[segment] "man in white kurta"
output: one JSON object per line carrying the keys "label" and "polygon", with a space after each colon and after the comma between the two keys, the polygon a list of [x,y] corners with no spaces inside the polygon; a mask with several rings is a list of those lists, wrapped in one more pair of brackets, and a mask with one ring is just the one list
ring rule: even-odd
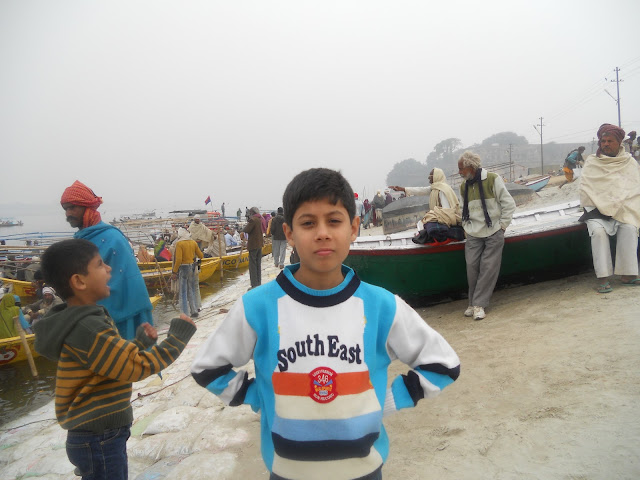
{"label": "man in white kurta", "polygon": [[[625,134],[624,130],[612,124],[603,124],[598,131],[599,147],[595,155],[590,155],[586,160],[581,179],[580,190],[580,201],[586,212],[580,220],[586,221],[591,240],[594,268],[598,281],[597,292],[602,293],[612,292],[610,277],[615,274],[621,276],[621,284],[629,286],[639,286],[637,249],[640,224],[640,166],[621,144]],[[614,268],[609,241],[610,236],[616,236],[616,257]]]}

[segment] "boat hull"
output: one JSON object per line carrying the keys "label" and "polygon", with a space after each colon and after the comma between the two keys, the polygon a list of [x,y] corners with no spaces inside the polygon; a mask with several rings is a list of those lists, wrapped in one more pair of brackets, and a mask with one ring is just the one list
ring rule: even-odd
{"label": "boat hull", "polygon": [[[141,270],[142,275],[148,288],[157,288],[161,286],[161,281],[160,276],[164,277],[165,282],[169,282],[172,273],[171,262],[166,262],[170,265],[163,268],[162,266],[159,272],[157,268],[153,269],[145,269]],[[199,282],[203,282],[209,279],[220,267],[220,258],[206,258],[201,263],[201,269],[199,273],[198,280]],[[151,265],[149,264],[139,264],[140,269],[147,265]]]}
{"label": "boat hull", "polygon": [[[18,336],[8,338],[0,339],[0,366],[15,363],[22,361],[27,360],[27,354],[22,343],[21,338]],[[26,338],[28,346],[34,358],[40,355],[34,349],[35,334],[27,334]]]}
{"label": "boat hull", "polygon": [[[243,268],[248,267],[249,262],[248,255],[248,251],[245,250],[241,253],[231,255],[223,256],[222,261],[223,268],[226,270],[234,270],[237,268]],[[272,253],[272,243],[267,243],[262,248],[262,255],[265,256]]]}
{"label": "boat hull", "polygon": [[[468,289],[464,251],[465,241],[434,247],[428,246],[401,250],[380,248],[365,250],[352,250],[344,263],[353,268],[363,281],[381,286],[413,303],[434,300],[440,297],[460,297],[466,294]],[[529,283],[537,279],[559,277],[586,270],[592,266],[590,242],[585,225],[579,224],[559,229],[509,237],[505,239],[498,285]]]}
{"label": "boat hull", "polygon": [[21,297],[36,297],[36,289],[31,282],[17,280],[6,278],[0,278],[0,282],[4,285],[12,285],[12,293]]}

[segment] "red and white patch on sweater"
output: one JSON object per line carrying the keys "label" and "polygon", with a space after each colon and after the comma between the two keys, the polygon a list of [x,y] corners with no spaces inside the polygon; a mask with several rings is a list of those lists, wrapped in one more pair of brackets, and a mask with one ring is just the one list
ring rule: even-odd
{"label": "red and white patch on sweater", "polygon": [[309,396],[318,403],[326,404],[334,400],[338,395],[336,379],[337,379],[337,373],[329,367],[318,367],[309,373],[311,388]]}

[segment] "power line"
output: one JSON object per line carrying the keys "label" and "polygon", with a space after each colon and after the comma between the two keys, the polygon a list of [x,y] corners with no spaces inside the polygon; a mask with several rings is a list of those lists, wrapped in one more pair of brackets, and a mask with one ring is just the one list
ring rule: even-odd
{"label": "power line", "polygon": [[547,140],[549,142],[557,139],[579,135],[590,132],[596,131],[598,127],[594,127],[596,128],[591,128],[580,131],[567,134],[561,135],[556,136]]}

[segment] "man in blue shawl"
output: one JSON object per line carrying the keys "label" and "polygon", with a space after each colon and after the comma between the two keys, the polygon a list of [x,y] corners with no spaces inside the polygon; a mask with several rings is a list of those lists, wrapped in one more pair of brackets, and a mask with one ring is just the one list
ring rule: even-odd
{"label": "man in blue shawl", "polygon": [[114,320],[121,336],[129,340],[134,338],[137,327],[146,322],[153,325],[152,308],[146,287],[131,246],[120,230],[102,221],[97,209],[102,202],[102,198],[95,195],[93,191],[77,180],[65,190],[61,198],[61,205],[65,212],[67,222],[79,231],[73,237],[89,240],[96,245],[103,260],[111,267],[110,296],[97,303],[104,306]]}

